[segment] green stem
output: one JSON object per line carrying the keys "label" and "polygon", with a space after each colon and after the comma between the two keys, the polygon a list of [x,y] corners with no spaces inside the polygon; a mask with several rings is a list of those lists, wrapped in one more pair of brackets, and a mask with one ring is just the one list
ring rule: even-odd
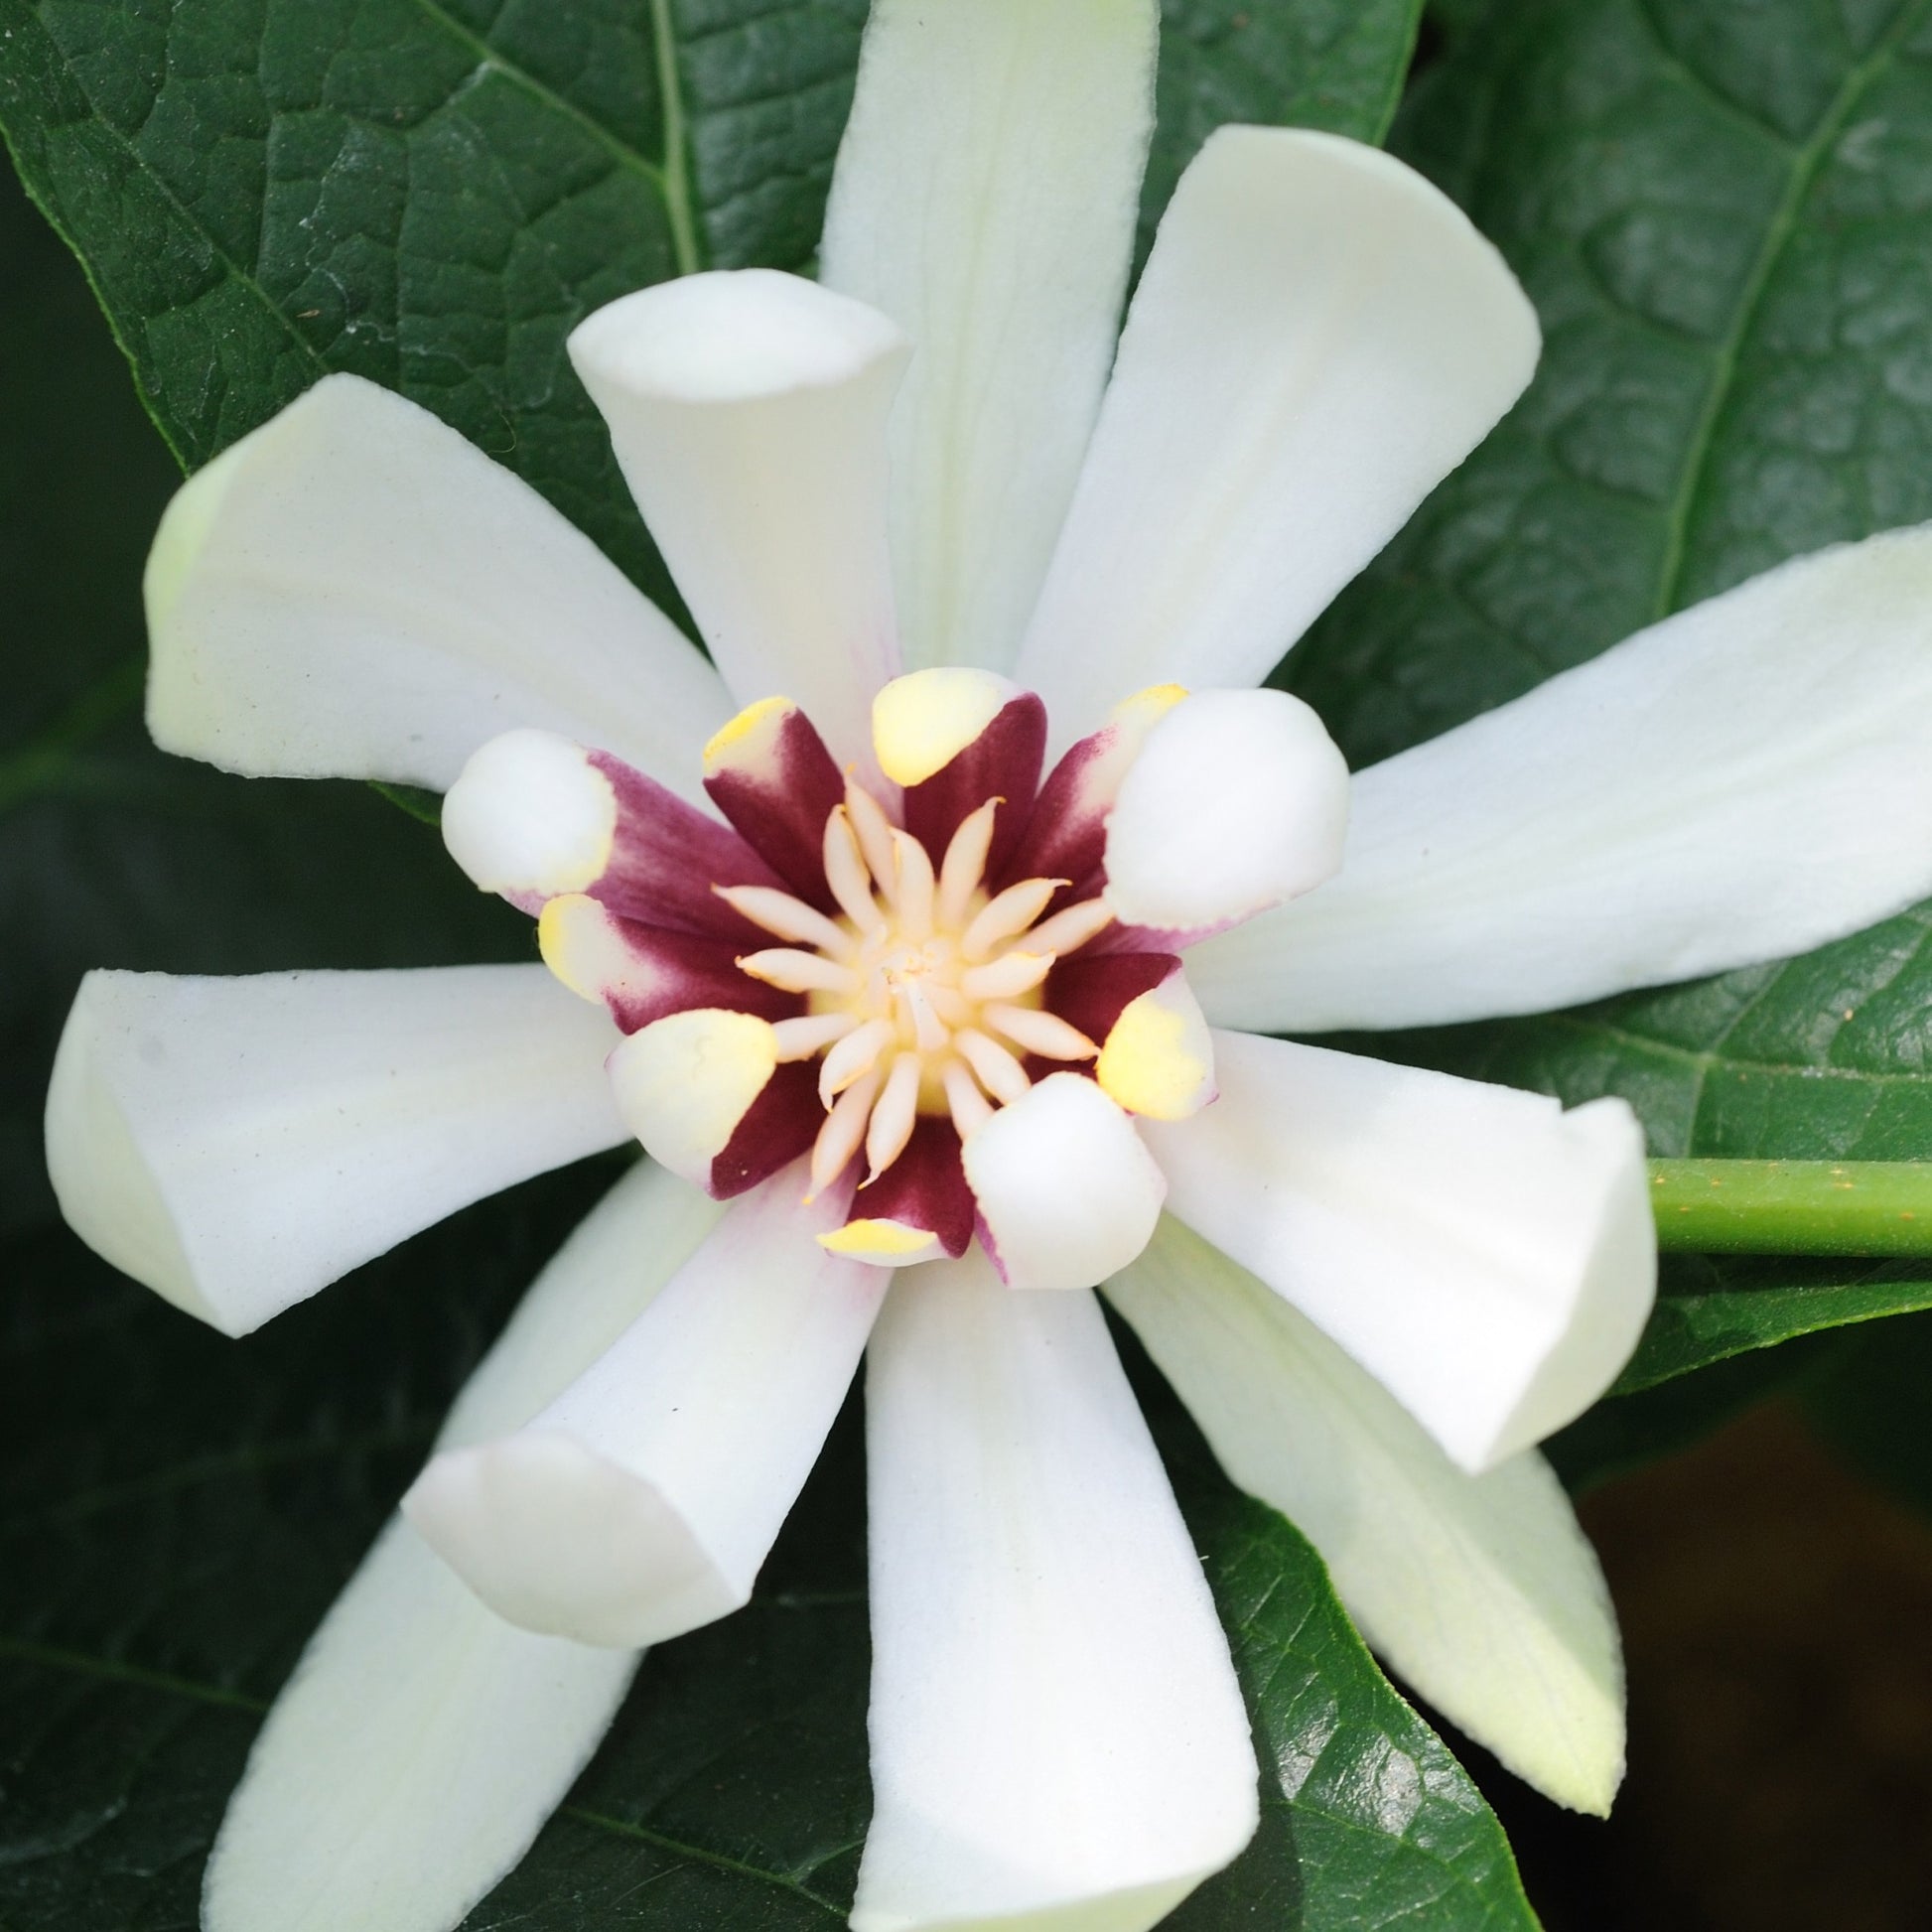
{"label": "green stem", "polygon": [[1661,1249],[1685,1252],[1862,1256],[1932,1256],[1932,1162],[1651,1161],[1652,1195]]}

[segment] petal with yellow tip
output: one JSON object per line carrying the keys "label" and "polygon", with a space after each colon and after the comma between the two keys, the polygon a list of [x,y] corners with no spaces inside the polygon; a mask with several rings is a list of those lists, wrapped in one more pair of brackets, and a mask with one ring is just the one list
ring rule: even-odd
{"label": "petal with yellow tip", "polygon": [[1103,1090],[1129,1112],[1157,1120],[1174,1121],[1190,1117],[1215,1097],[1212,1041],[1209,1027],[1182,973],[1174,972],[1158,986],[1129,1002],[1104,1040],[1093,1072]]}
{"label": "petal with yellow tip", "polygon": [[613,1052],[608,1063],[619,1111],[646,1152],[671,1171],[699,1184],[710,1186],[715,1165],[778,1066],[778,1046],[771,1023],[746,1013],[712,1008],[691,1010],[662,1019],[630,1035]]}
{"label": "petal with yellow tip", "polygon": [[845,796],[845,780],[813,723],[797,705],[782,697],[769,697],[751,704],[710,740],[704,751],[704,785],[719,810],[793,893],[819,911],[832,910],[822,850],[826,821]]}
{"label": "petal with yellow tip", "polygon": [[872,1217],[850,1220],[837,1230],[817,1236],[820,1245],[830,1252],[883,1267],[906,1266],[938,1258],[944,1251],[937,1235],[926,1229],[895,1220]]}
{"label": "petal with yellow tip", "polygon": [[697,1008],[734,1010],[776,1024],[801,1017],[803,1001],[743,973],[736,964],[737,950],[729,941],[626,920],[588,895],[564,895],[546,901],[538,920],[538,941],[545,965],[566,987],[588,1001],[605,1003],[623,1033],[633,1034],[672,1015]]}
{"label": "petal with yellow tip", "polygon": [[981,736],[1019,690],[1011,681],[990,671],[964,666],[939,666],[897,677],[876,694],[872,710],[873,747],[882,772],[896,783],[909,787],[930,778]]}

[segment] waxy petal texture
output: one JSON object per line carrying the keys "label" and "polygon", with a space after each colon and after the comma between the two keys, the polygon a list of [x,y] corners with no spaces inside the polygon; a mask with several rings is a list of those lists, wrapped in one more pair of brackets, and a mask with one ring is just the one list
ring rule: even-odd
{"label": "waxy petal texture", "polygon": [[1222,127],[1181,177],[1135,297],[1088,459],[1014,675],[1043,697],[1063,742],[1096,725],[1122,689],[1173,679],[1191,687],[1256,685],[1338,590],[1364,566],[1514,401],[1533,371],[1539,340],[1533,311],[1499,256],[1441,192],[1389,155],[1336,137],[1300,130]]}
{"label": "waxy petal texture", "polygon": [[412,971],[280,973],[228,979],[97,971],[84,979],[63,1036],[47,1104],[48,1169],[69,1223],[98,1253],[175,1304],[229,1334],[239,1335],[467,1203],[625,1139],[602,1066],[619,1035],[606,1016],[576,999],[538,966],[483,966]]}
{"label": "waxy petal texture", "polygon": [[1601,1099],[1567,1114],[1546,1097],[1251,1035],[1214,1033],[1218,1100],[1191,1121],[1143,1128],[1167,1175],[1173,1213],[1302,1311],[1388,1388],[1462,1468],[1480,1472],[1551,1434],[1601,1394],[1633,1348],[1654,1299],[1656,1259],[1642,1133],[1624,1101]]}
{"label": "waxy petal texture", "polygon": [[844,798],[845,780],[814,726],[791,701],[771,696],[749,705],[705,746],[705,787],[712,800],[788,889],[816,908],[829,911],[833,902],[826,887],[823,846],[826,819]]}
{"label": "waxy petal texture", "polygon": [[1341,863],[1348,811],[1349,776],[1344,759],[1311,708],[1285,693],[1265,690],[1200,692],[1171,710],[1155,725],[1121,781],[1106,833],[1107,899],[1129,925],[1186,934],[1222,928],[1321,885]]}
{"label": "waxy petal texture", "polygon": [[844,1218],[844,1195],[829,1197],[812,1213],[798,1206],[803,1174],[793,1170],[735,1207],[643,1312],[597,1361],[516,1435],[437,1456],[404,1500],[405,1515],[495,1611],[522,1626],[597,1644],[634,1646],[673,1636],[740,1608],[839,1411],[891,1275],[827,1253],[814,1237]]}
{"label": "waxy petal texture", "polygon": [[839,157],[820,255],[821,280],[882,310],[904,328],[917,349],[891,426],[894,478],[892,538],[907,665],[1010,665],[1047,565],[1100,401],[1133,245],[1140,183],[1152,124],[1158,5],[1141,0],[875,0],[865,38],[857,94]]}
{"label": "waxy petal texture", "polygon": [[1341,876],[1319,894],[1207,945],[1188,961],[1197,992],[1216,1021],[1267,1030],[1404,1027],[1539,1011],[1805,951],[1892,913],[1932,891],[1932,527],[1919,527],[1803,557],[1668,620],[1507,705],[1359,775]]}
{"label": "waxy petal texture", "polygon": [[492,738],[470,759],[445,797],[440,827],[451,855],[476,885],[534,914],[549,897],[586,893],[621,915],[656,926],[753,942],[759,930],[730,909],[712,889],[718,885],[773,886],[777,878],[743,838],[715,818],[612,756],[532,728]]}
{"label": "waxy petal texture", "polygon": [[807,1150],[822,1122],[814,1071],[803,1063],[780,1063],[772,1023],[736,1008],[698,1008],[657,1019],[623,1040],[609,1057],[610,1083],[621,1115],[647,1154],[719,1198],[728,1198],[759,1183]]}
{"label": "waxy petal texture", "polygon": [[888,498],[886,417],[909,351],[903,336],[878,311],[793,276],[754,270],[688,276],[648,288],[598,310],[568,340],[572,361],[608,424],[624,477],[727,683],[742,706],[781,693],[804,709],[840,759],[869,758],[869,701],[898,668],[886,524]]}
{"label": "waxy petal texture", "polygon": [[1280,1297],[1170,1216],[1145,1253],[1106,1289],[1190,1410],[1233,1481],[1282,1512],[1316,1546],[1352,1618],[1380,1655],[1438,1710],[1547,1796],[1579,1810],[1605,1815],[1624,1768],[1623,1682],[1615,1619],[1596,1560],[1554,1473],[1534,1450],[1515,1455],[1480,1477],[1463,1473],[1378,1384]]}
{"label": "waxy petal texture", "polygon": [[[402,1521],[389,1525],[315,1635],[260,1732],[211,1854],[203,1905],[207,1932],[333,1932],[380,1925],[384,1932],[447,1932],[522,1856],[601,1739],[635,1671],[635,1654],[533,1635],[497,1619]],[[662,1171],[641,1164],[615,1186],[540,1277],[459,1399],[440,1440],[446,1445],[519,1426],[610,1344],[709,1230],[720,1210]]]}
{"label": "waxy petal texture", "polygon": [[963,1163],[977,1205],[984,1238],[1006,1283],[1015,1290],[1076,1290],[1095,1286],[1135,1257],[1152,1234],[1165,1196],[1167,1183],[1128,1116],[1096,1083],[1076,1073],[1054,1073],[992,1116],[964,1144]]}
{"label": "waxy petal texture", "polygon": [[476,748],[506,729],[534,725],[609,747],[687,798],[698,796],[697,749],[733,710],[720,676],[580,531],[527,485],[422,408],[357,376],[335,374],[204,468],[173,498],[150,555],[145,586],[151,649],[147,724],[161,748],[252,775],[361,777],[447,788]]}
{"label": "waxy petal texture", "polygon": [[1246,1844],[1257,1820],[1256,1768],[1245,1710],[1199,1563],[1092,1295],[1013,1296],[978,1254],[901,1278],[872,1338],[867,1379],[873,1672],[870,1724],[875,1807],[851,1922],[856,1932],[1025,1928],[1032,1932],[1145,1932]]}

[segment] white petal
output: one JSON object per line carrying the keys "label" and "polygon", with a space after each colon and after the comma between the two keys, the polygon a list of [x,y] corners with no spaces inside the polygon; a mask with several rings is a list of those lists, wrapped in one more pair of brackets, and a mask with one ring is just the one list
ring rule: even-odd
{"label": "white petal", "polygon": [[485,1608],[405,1523],[391,1521],[312,1640],[256,1743],[213,1850],[205,1883],[206,1932],[340,1932],[380,1925],[384,1932],[448,1932],[520,1859],[596,1748],[637,1669],[635,1652],[586,1647],[516,1629]]}
{"label": "white petal", "polygon": [[886,417],[905,363],[907,345],[896,327],[876,311],[796,277],[753,269],[689,276],[637,292],[595,312],[568,340],[572,361],[608,423],[622,472],[722,673],[742,706],[781,694],[802,708],[840,760],[868,756],[871,697],[898,668],[887,537]]}
{"label": "white petal", "polygon": [[719,677],[685,639],[579,531],[530,488],[425,410],[359,377],[334,374],[197,474],[172,500],[148,560],[145,591],[152,648],[147,724],[161,748],[253,775],[365,777],[446,788],[479,744],[512,727],[541,726],[613,751],[690,798],[700,798],[698,748],[734,710]]}
{"label": "white petal", "polygon": [[[635,1671],[635,1655],[535,1636],[495,1618],[403,1522],[391,1522],[317,1633],[261,1730],[210,1857],[204,1903],[207,1932],[445,1932],[518,1861],[596,1746]],[[544,1272],[459,1399],[441,1440],[517,1427],[635,1316],[721,1211],[664,1172],[639,1163],[608,1195]]]}
{"label": "white petal", "polygon": [[851,1921],[856,1932],[1144,1932],[1242,1849],[1257,1823],[1256,1768],[1245,1711],[1201,1568],[1091,1294],[1012,1296],[977,1252],[902,1277],[873,1337],[867,1381],[873,1676],[870,1723],[875,1807]]}
{"label": "white petal", "polygon": [[716,1163],[778,1065],[776,1036],[769,1021],[728,1009],[691,1009],[657,1021],[625,1038],[609,1057],[612,1092],[627,1126],[650,1156],[689,1181],[709,1185]]}
{"label": "white petal", "polygon": [[1283,1300],[1170,1216],[1146,1252],[1106,1291],[1189,1408],[1233,1481],[1282,1512],[1315,1545],[1363,1637],[1431,1704],[1545,1795],[1579,1810],[1605,1815],[1624,1768],[1624,1705],[1620,1651],[1613,1612],[1597,1562],[1553,1471],[1535,1451],[1520,1452],[1481,1477],[1462,1473],[1379,1385]]}
{"label": "white petal", "polygon": [[1073,1290],[1094,1286],[1131,1261],[1151,1236],[1167,1189],[1161,1173],[1127,1114],[1092,1081],[1078,1074],[1050,1074],[991,1117],[963,1143],[963,1165],[1000,1271],[1011,1287],[1022,1290]]}
{"label": "white petal", "polygon": [[1106,1036],[1094,1066],[1094,1077],[1104,1092],[1130,1113],[1173,1122],[1190,1117],[1215,1098],[1212,1034],[1182,972],[1175,970],[1163,982],[1128,1002]]}
{"label": "white petal", "polygon": [[1336,137],[1299,130],[1226,127],[1214,134],[1180,181],[1134,299],[1090,454],[1014,675],[1040,694],[1064,738],[1094,726],[1123,691],[1171,680],[1197,687],[1257,684],[1339,589],[1361,569],[1514,401],[1534,368],[1539,338],[1532,310],[1501,259],[1438,190],[1390,156]]}
{"label": "white petal", "polygon": [[1905,829],[1932,825],[1932,525],[1801,558],[1659,624],[1516,701],[1358,775],[1342,873],[1319,894],[1190,955],[1189,976],[1215,1019],[1270,1030],[1425,1025],[1545,1010],[1804,951],[1887,916],[1932,892],[1932,840]]}
{"label": "white petal", "polygon": [[891,426],[894,481],[892,536],[907,664],[1009,665],[1044,574],[1100,401],[1133,243],[1140,182],[1151,126],[1158,5],[1145,0],[875,0],[864,43],[857,95],[839,157],[821,252],[821,280],[890,314],[910,336],[916,352]]}
{"label": "white petal", "polygon": [[1348,771],[1344,760],[1313,710],[1284,692],[1208,691],[1190,696],[1160,719],[1121,782],[1106,839],[1107,899],[1123,922],[1185,932],[1223,926],[1323,884],[1339,866],[1348,812]]}
{"label": "white petal", "polygon": [[909,673],[889,683],[874,699],[872,724],[874,752],[881,771],[895,783],[909,786],[924,782],[975,742],[1020,690],[1011,681],[984,670],[948,665]]}
{"label": "white petal", "polygon": [[484,1443],[521,1428],[557,1398],[616,1343],[721,1223],[727,1207],[653,1163],[639,1160],[578,1227],[532,1285],[491,1349],[462,1389],[437,1439],[438,1450]]}
{"label": "white petal", "polygon": [[1641,1130],[1623,1101],[1601,1099],[1567,1114],[1546,1097],[1249,1035],[1218,1032],[1213,1035],[1219,1099],[1191,1121],[1143,1128],[1168,1176],[1173,1212],[1301,1310],[1379,1379],[1465,1470],[1484,1470],[1571,1421],[1610,1383],[1635,1344],[1654,1298],[1655,1244]]}
{"label": "white petal", "polygon": [[581,893],[606,874],[620,823],[619,803],[611,780],[594,766],[585,748],[550,732],[519,728],[488,741],[470,758],[445,794],[440,826],[447,849],[466,874],[484,892],[548,896]]}
{"label": "white petal", "polygon": [[223,979],[97,971],[84,978],[63,1035],[47,1105],[47,1156],[54,1186],[69,1225],[98,1253],[189,1312],[237,1336],[463,1205],[625,1139],[602,1066],[619,1035],[606,1015],[574,997],[539,966],[483,966],[413,971],[293,972]]}
{"label": "white petal", "polygon": [[496,1612],[521,1625],[593,1643],[633,1646],[673,1636],[741,1607],[843,1401],[891,1273],[826,1253],[814,1237],[844,1219],[844,1195],[802,1209],[803,1168],[793,1167],[730,1208],[717,1230],[602,1358],[515,1436],[437,1456],[404,1499],[405,1515]]}

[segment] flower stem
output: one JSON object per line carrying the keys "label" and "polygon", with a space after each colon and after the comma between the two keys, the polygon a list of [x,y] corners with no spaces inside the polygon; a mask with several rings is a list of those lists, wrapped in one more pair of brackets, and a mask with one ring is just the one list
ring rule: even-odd
{"label": "flower stem", "polygon": [[1661,1249],[1686,1252],[1864,1256],[1932,1256],[1932,1163],[1716,1160],[1651,1161],[1652,1195]]}

